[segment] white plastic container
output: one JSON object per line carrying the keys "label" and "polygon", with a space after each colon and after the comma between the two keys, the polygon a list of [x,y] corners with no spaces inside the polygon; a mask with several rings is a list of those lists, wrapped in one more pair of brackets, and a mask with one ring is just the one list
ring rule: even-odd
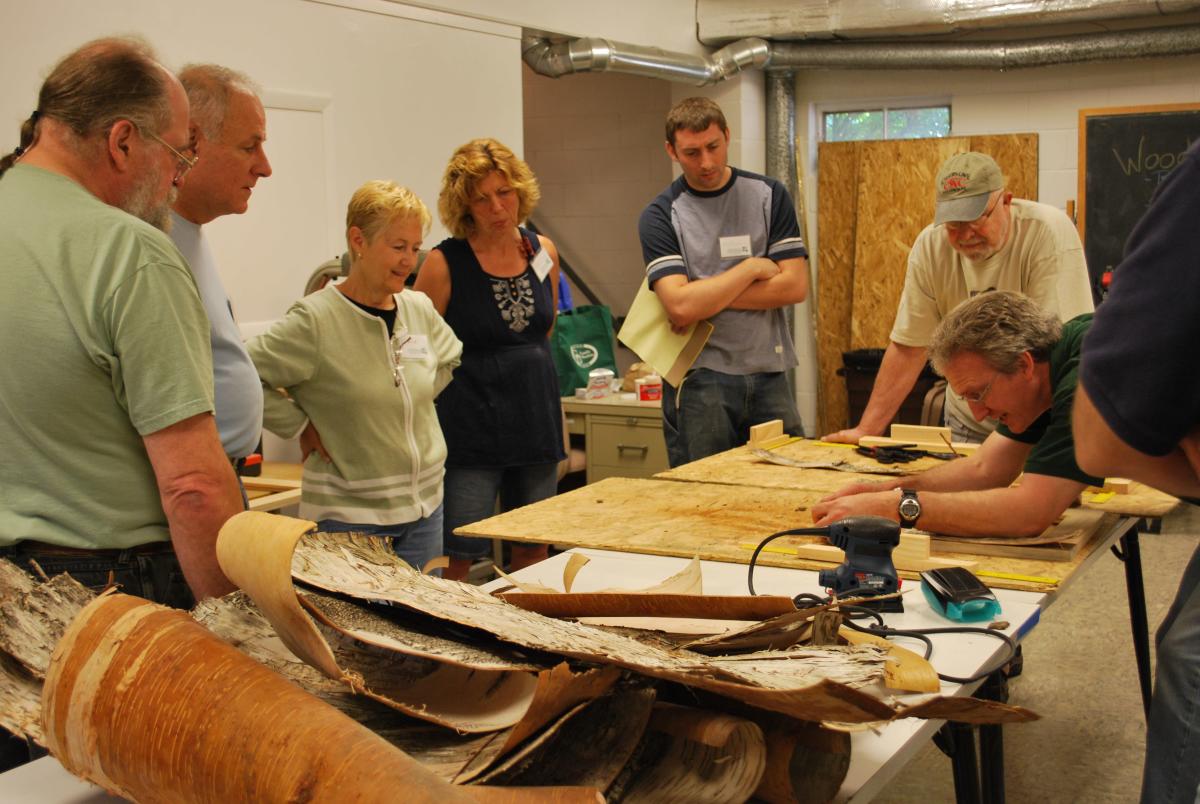
{"label": "white plastic container", "polygon": [[614,377],[614,372],[610,369],[604,368],[590,370],[588,385],[585,394],[585,398],[593,399],[608,397]]}

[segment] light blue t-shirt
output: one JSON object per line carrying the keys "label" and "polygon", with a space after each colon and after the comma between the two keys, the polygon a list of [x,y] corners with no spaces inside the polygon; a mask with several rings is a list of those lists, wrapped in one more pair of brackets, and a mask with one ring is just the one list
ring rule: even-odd
{"label": "light blue t-shirt", "polygon": [[212,252],[200,226],[184,219],[173,211],[171,237],[190,266],[209,320],[214,371],[214,385],[217,427],[224,451],[232,458],[242,458],[252,453],[258,444],[262,430],[263,392],[259,376],[246,350],[226,293],[220,279]]}

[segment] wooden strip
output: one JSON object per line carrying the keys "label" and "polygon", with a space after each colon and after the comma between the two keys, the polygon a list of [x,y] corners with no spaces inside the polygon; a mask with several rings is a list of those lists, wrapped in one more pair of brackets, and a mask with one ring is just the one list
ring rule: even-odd
{"label": "wooden strip", "polygon": [[698,618],[736,620],[761,620],[796,609],[790,597],[778,596],[731,596],[703,595],[592,593],[546,594],[511,592],[501,595],[502,599],[523,609],[552,617],[612,616],[617,617],[632,616]]}
{"label": "wooden strip", "polygon": [[248,492],[252,490],[277,491],[300,488],[302,481],[298,479],[269,477],[256,477],[244,476],[241,481]]}
{"label": "wooden strip", "polygon": [[976,555],[1064,562],[1073,560],[1086,545],[1096,538],[1106,521],[1106,515],[1099,511],[1076,508],[1066,510],[1060,521],[1046,530],[1039,538],[1037,543],[1008,544],[999,539],[974,539],[967,537],[953,537],[935,534],[931,546],[942,552],[968,553]]}
{"label": "wooden strip", "polygon": [[941,443],[944,437],[945,442],[949,443],[953,435],[949,427],[940,427],[895,423],[890,427],[890,436],[894,439],[905,441],[913,441],[921,443]]}
{"label": "wooden strip", "polygon": [[249,503],[249,510],[263,512],[273,512],[290,505],[299,504],[302,491],[298,488],[287,490],[251,497]]}

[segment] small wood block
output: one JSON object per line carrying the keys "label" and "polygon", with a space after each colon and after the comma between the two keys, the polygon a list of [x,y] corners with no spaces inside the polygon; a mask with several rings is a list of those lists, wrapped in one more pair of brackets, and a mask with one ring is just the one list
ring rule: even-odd
{"label": "small wood block", "polygon": [[787,441],[791,437],[783,433],[783,423],[781,419],[776,419],[750,427],[750,436],[748,444],[751,448],[770,449]]}
{"label": "small wood block", "polygon": [[[945,426],[939,427],[904,424],[892,424],[890,434],[891,438],[920,443],[950,443],[952,439],[951,429]],[[941,440],[944,435],[945,441]]]}
{"label": "small wood block", "polygon": [[897,562],[910,560],[917,561],[928,559],[930,555],[930,536],[925,533],[920,533],[909,530],[902,530],[900,536],[900,544],[893,550],[893,560]]}
{"label": "small wood block", "polygon": [[[975,567],[975,562],[967,560],[954,560],[930,556],[927,549],[924,556],[918,556],[904,550],[893,551],[892,559],[894,566],[899,570],[918,572],[930,569],[958,566],[962,566],[969,569]],[[789,545],[786,549],[802,558],[839,564],[844,563],[845,555],[841,549],[829,544],[802,544],[800,545]],[[902,548],[907,534],[902,531]],[[928,547],[928,536],[925,536],[926,548]],[[912,534],[917,537],[922,534]]]}
{"label": "small wood block", "polygon": [[1126,478],[1106,478],[1102,491],[1110,492],[1117,494],[1130,494],[1132,481]]}

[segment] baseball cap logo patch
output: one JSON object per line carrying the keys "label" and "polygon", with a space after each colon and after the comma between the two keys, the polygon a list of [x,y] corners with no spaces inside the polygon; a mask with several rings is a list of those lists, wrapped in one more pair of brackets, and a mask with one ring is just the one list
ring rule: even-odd
{"label": "baseball cap logo patch", "polygon": [[961,190],[965,188],[967,182],[966,178],[960,175],[954,175],[946,178],[943,182],[942,187],[942,192],[951,192]]}

